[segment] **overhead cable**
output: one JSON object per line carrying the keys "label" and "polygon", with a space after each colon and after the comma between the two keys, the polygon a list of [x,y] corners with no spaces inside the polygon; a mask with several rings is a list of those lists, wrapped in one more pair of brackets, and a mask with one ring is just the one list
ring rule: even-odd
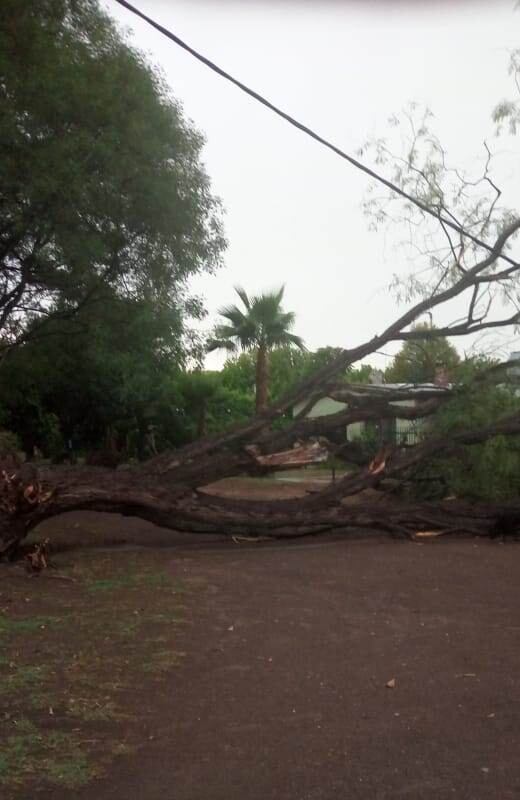
{"label": "overhead cable", "polygon": [[[114,0],[119,4],[143,20],[190,54],[213,71],[236,86],[242,91],[269,109],[277,115],[348,162],[355,167],[403,198],[410,202],[427,214],[439,221],[441,225],[448,227],[479,246],[490,252],[494,252],[494,247],[465,229],[455,221],[443,215],[441,211],[431,207],[419,199],[408,193],[396,184],[376,172],[275,105],[262,95],[231,75],[208,58],[196,50],[171,31],[145,14],[126,0]],[[503,253],[498,256],[513,265],[518,267],[518,262]]]}

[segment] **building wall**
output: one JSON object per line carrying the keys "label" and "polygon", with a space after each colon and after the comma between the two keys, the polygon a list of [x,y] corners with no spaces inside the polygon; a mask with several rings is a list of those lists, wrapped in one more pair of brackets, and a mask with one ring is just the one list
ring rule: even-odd
{"label": "building wall", "polygon": [[[339,412],[343,410],[347,407],[346,403],[336,401],[328,397],[324,397],[317,401],[310,411],[308,412],[306,416],[311,418],[323,416]],[[303,408],[306,404],[306,401],[297,404],[293,409],[293,416],[296,416]]]}
{"label": "building wall", "polygon": [[[395,421],[395,439],[397,443],[405,442],[412,443],[411,439],[415,439],[419,435],[421,427],[424,425],[424,420],[410,420],[397,418]],[[312,418],[337,413],[347,408],[347,404],[325,397],[317,401],[306,416]],[[345,432],[347,441],[354,441],[358,439],[363,435],[366,426],[364,422],[356,422],[348,425]],[[396,401],[393,405],[400,406],[410,407],[414,405],[414,400]],[[293,409],[293,416],[296,416],[305,407],[305,402],[300,402]]]}

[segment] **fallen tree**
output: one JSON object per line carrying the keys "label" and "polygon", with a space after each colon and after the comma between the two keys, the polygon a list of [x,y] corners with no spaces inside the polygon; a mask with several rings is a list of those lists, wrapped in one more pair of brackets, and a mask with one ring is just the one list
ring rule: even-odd
{"label": "fallen tree", "polygon": [[[428,439],[416,446],[404,449],[387,447],[360,472],[346,475],[340,481],[304,498],[264,501],[226,498],[211,494],[196,485],[227,473],[261,474],[266,468],[264,458],[248,447],[229,449],[227,456],[220,456],[221,468],[217,469],[211,456],[196,460],[178,452],[174,461],[165,454],[134,469],[117,471],[90,467],[62,467],[43,470],[39,475],[9,460],[3,463],[0,503],[0,530],[3,554],[12,553],[27,533],[44,519],[73,510],[92,510],[138,516],[162,527],[197,533],[216,533],[291,537],[342,529],[376,528],[397,535],[411,536],[424,529],[446,532],[462,531],[484,535],[495,530],[497,521],[507,513],[520,516],[520,503],[507,507],[448,500],[437,503],[358,503],[351,505],[344,501],[366,489],[377,487],[385,480],[398,477],[437,452],[449,453],[462,445],[474,444],[496,435],[520,434],[520,414],[509,417],[478,431],[464,431],[447,439]],[[286,462],[280,453],[277,462],[268,461],[268,469],[294,467],[294,460]]]}
{"label": "fallen tree", "polygon": [[[207,437],[175,452],[165,452],[134,468],[118,471],[92,467],[49,467],[39,473],[30,465],[18,465],[10,458],[1,465],[0,521],[0,553],[12,553],[27,533],[42,520],[69,511],[83,509],[139,516],[164,527],[182,531],[253,535],[260,533],[279,537],[316,533],[338,529],[373,527],[392,533],[410,535],[420,529],[482,533],[492,531],[504,508],[449,501],[436,504],[377,506],[351,505],[345,500],[389,478],[398,478],[438,452],[447,454],[464,445],[471,445],[495,436],[520,434],[520,411],[475,430],[461,430],[447,437],[427,437],[411,448],[388,446],[363,468],[304,498],[266,501],[242,500],[215,496],[203,490],[208,484],[238,474],[261,475],[271,471],[322,460],[327,452],[341,457],[343,448],[329,440],[326,435],[352,422],[405,416],[423,418],[434,413],[458,388],[424,387],[419,394],[413,386],[401,388],[351,385],[333,382],[348,366],[392,341],[404,341],[411,336],[462,335],[489,327],[515,324],[519,318],[519,311],[503,319],[489,319],[490,304],[477,316],[475,294],[483,284],[500,284],[520,269],[520,263],[498,270],[496,265],[510,239],[520,229],[520,220],[513,221],[502,230],[489,254],[469,268],[461,268],[459,276],[451,285],[419,301],[379,335],[351,350],[344,349],[334,362],[319,371],[278,404],[239,427],[216,436]],[[419,315],[451,299],[469,293],[466,319],[449,328],[409,330]],[[307,418],[308,409],[324,395],[346,401],[345,409],[328,416]],[[302,411],[287,427],[280,429],[272,424],[283,414],[303,401]],[[417,402],[409,408],[400,404],[412,398]],[[499,381],[499,369],[493,366],[491,373]]]}
{"label": "fallen tree", "polygon": [[[406,476],[437,454],[447,455],[499,436],[520,435],[520,411],[475,427],[468,426],[446,435],[427,435],[413,447],[386,446],[369,457],[351,442],[338,442],[337,431],[352,423],[406,418],[419,420],[434,416],[459,388],[430,387],[419,392],[413,387],[361,386],[342,382],[345,370],[391,343],[466,336],[517,326],[520,321],[518,286],[520,263],[510,251],[520,226],[519,215],[498,206],[501,193],[489,175],[491,156],[488,148],[483,174],[473,180],[446,166],[445,152],[423,122],[417,128],[412,124],[412,140],[405,159],[396,159],[379,140],[379,161],[390,160],[395,168],[395,183],[379,179],[395,193],[366,204],[377,220],[389,218],[388,206],[397,197],[406,202],[396,221],[422,237],[419,255],[428,259],[428,268],[400,285],[409,307],[381,332],[353,348],[341,350],[334,359],[284,397],[247,422],[218,435],[203,438],[179,450],[164,452],[133,468],[115,471],[98,467],[47,467],[39,471],[6,455],[0,465],[0,555],[11,556],[28,532],[45,519],[65,512],[82,509],[136,515],[164,527],[182,531],[248,535],[293,536],[356,528],[376,528],[397,535],[412,535],[419,531],[464,531],[476,534],[495,532],[505,514],[513,519],[520,514],[520,504],[508,507],[446,499],[437,503],[363,502],[363,491]],[[206,491],[207,485],[234,475],[259,475],[322,461],[330,455],[358,465],[338,481],[302,498],[264,501],[227,498]],[[424,314],[454,306],[455,321],[438,327],[414,325]],[[308,413],[322,397],[330,397],[346,404],[337,414],[309,418]],[[9,305],[9,281],[2,290],[13,324],[18,319]],[[499,381],[504,365],[493,367],[491,377]],[[299,407],[291,422],[280,427],[279,422]],[[145,255],[139,262],[140,269],[147,264]]]}

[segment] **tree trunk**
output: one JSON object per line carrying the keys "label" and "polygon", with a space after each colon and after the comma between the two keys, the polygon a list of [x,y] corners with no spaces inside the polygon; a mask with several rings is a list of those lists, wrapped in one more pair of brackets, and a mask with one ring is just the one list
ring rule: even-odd
{"label": "tree trunk", "polygon": [[[430,297],[424,298],[370,340],[340,354],[278,402],[268,408],[268,352],[260,347],[257,356],[257,416],[219,435],[209,436],[174,452],[165,452],[125,471],[78,467],[47,469],[37,475],[30,465],[20,465],[6,459],[0,465],[0,555],[12,553],[28,531],[42,520],[67,511],[85,509],[135,515],[165,527],[182,531],[298,536],[334,530],[374,528],[412,537],[417,531],[486,533],[515,530],[520,524],[520,502],[506,507],[450,501],[432,504],[364,503],[362,491],[380,486],[387,478],[398,482],[424,461],[441,454],[443,458],[461,449],[497,436],[520,435],[520,410],[475,429],[452,431],[449,436],[425,439],[411,448],[387,445],[370,462],[308,496],[281,500],[258,501],[219,497],[204,491],[205,486],[226,477],[242,474],[261,475],[273,470],[309,463],[309,452],[322,460],[325,452],[341,457],[352,452],[352,443],[334,445],[334,433],[352,422],[389,420],[397,418],[420,419],[433,414],[459,388],[421,387],[418,393],[413,387],[397,388],[330,383],[350,366],[392,342],[460,335],[518,324],[518,311],[505,319],[487,321],[486,316],[475,316],[479,291],[494,281],[509,280],[520,271],[520,264],[506,257],[511,265],[497,271],[491,270],[509,239],[520,227],[519,219],[501,231],[489,253],[473,266],[462,269],[446,288],[439,287]],[[464,293],[468,298],[467,319],[446,328],[409,330],[418,317]],[[309,411],[323,396],[341,400],[346,406],[335,414],[308,419]],[[282,428],[273,424],[299,403],[299,410],[291,424]],[[474,380],[488,380],[492,371],[497,383],[503,382],[495,365]],[[144,435],[144,418],[139,421],[140,433]],[[510,362],[499,367],[508,370]]]}
{"label": "tree trunk", "polygon": [[206,436],[207,430],[207,402],[203,399],[199,408],[197,418],[197,437],[200,439]]}
{"label": "tree trunk", "polygon": [[146,456],[146,444],[148,427],[147,422],[142,411],[138,410],[135,414],[136,424],[136,448],[138,460],[143,461]]}
{"label": "tree trunk", "polygon": [[[497,521],[507,516],[513,524],[520,523],[520,503],[508,507],[452,501],[404,504],[393,499],[377,504],[363,502],[363,489],[379,487],[385,479],[398,480],[424,460],[441,453],[445,456],[464,445],[476,444],[494,436],[520,433],[520,412],[485,427],[425,441],[411,448],[386,447],[367,466],[356,472],[346,474],[321,490],[301,497],[278,500],[250,500],[222,497],[203,489],[220,478],[238,474],[262,475],[269,471],[324,461],[328,447],[326,439],[278,452],[274,447],[279,431],[264,436],[262,446],[250,444],[236,432],[194,443],[179,451],[163,453],[131,469],[119,471],[93,467],[48,467],[38,472],[30,465],[5,461],[0,464],[0,555],[10,555],[29,531],[44,519],[72,510],[93,510],[137,516],[166,528],[183,531],[219,533],[225,535],[264,535],[280,538],[322,533],[326,531],[376,528],[394,535],[414,536],[418,531],[441,532],[465,532],[480,535],[496,530]],[[358,494],[355,504],[345,501]],[[395,413],[403,414],[400,406]]]}
{"label": "tree trunk", "polygon": [[265,345],[260,345],[257,350],[256,371],[256,414],[258,415],[265,411],[268,405],[269,381],[269,356],[268,351]]}

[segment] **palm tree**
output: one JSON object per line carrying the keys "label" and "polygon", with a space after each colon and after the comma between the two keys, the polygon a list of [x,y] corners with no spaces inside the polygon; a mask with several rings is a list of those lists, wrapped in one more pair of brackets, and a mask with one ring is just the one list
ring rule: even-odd
{"label": "palm tree", "polygon": [[204,372],[197,370],[183,374],[179,382],[181,392],[185,402],[191,413],[196,419],[196,432],[198,438],[203,438],[207,433],[207,419],[210,403],[215,400],[219,392],[218,376],[214,373]]}
{"label": "palm tree", "polygon": [[295,320],[295,312],[285,312],[281,306],[285,286],[278,290],[249,298],[245,290],[239,286],[234,288],[244,306],[244,310],[235,305],[224,307],[219,310],[219,314],[226,319],[225,323],[216,326],[213,337],[208,344],[208,352],[221,348],[234,352],[239,349],[256,352],[256,413],[260,413],[268,406],[269,386],[269,352],[275,348],[296,346],[302,350],[306,349],[302,338],[290,332]]}

